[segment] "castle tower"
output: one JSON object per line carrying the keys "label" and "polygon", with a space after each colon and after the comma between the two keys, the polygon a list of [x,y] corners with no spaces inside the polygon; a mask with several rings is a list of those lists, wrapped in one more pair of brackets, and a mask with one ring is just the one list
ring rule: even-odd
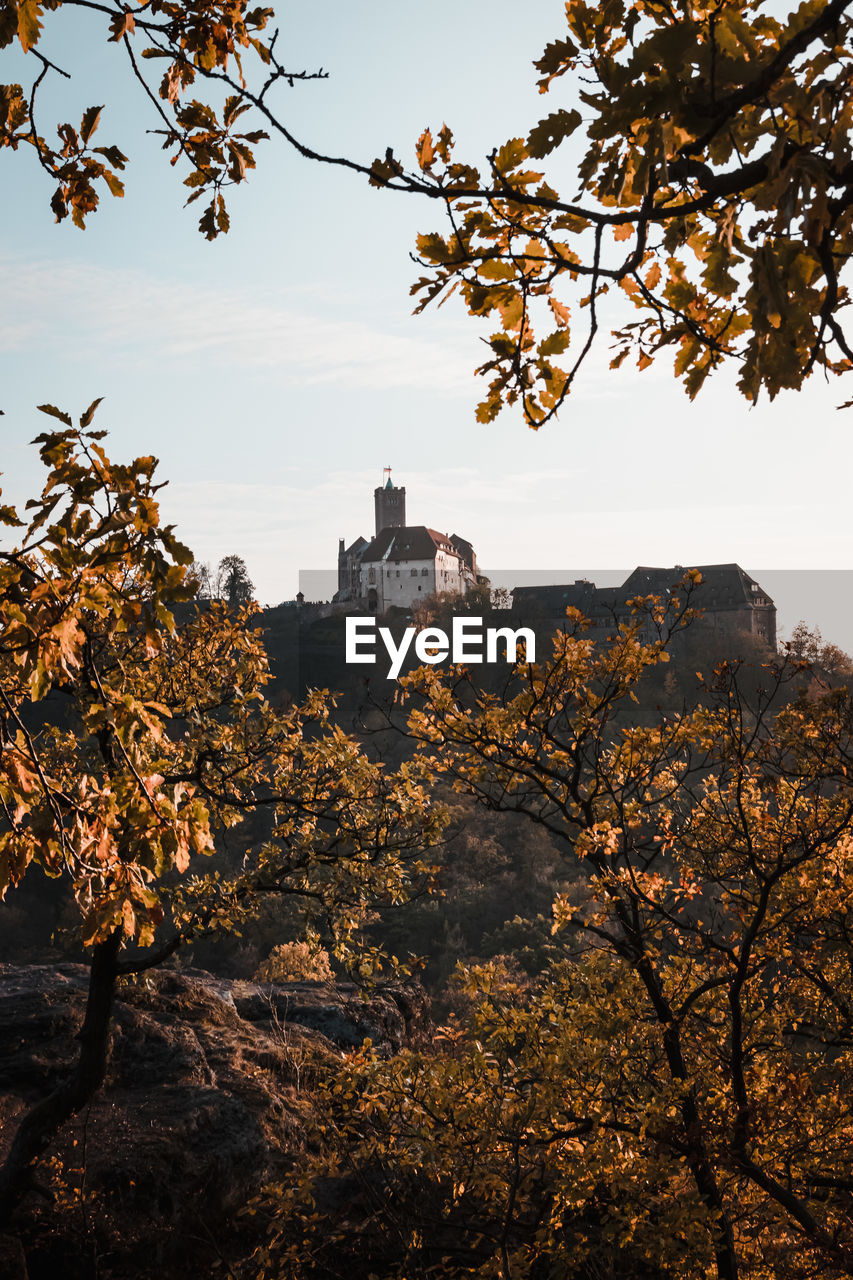
{"label": "castle tower", "polygon": [[404,487],[394,487],[391,478],[391,467],[386,467],[383,472],[383,484],[374,491],[375,503],[376,531],[377,536],[384,528],[397,527],[404,527],[406,523],[405,500],[406,491]]}

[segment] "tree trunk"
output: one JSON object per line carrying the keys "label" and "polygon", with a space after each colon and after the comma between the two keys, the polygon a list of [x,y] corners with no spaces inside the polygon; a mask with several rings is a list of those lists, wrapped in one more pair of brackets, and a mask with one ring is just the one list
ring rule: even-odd
{"label": "tree trunk", "polygon": [[103,1082],[106,1070],[112,1005],[118,968],[117,959],[122,933],[118,929],[110,938],[94,947],[92,958],[85,1018],[78,1036],[81,1046],[78,1060],[70,1076],[31,1109],[21,1122],[0,1173],[0,1226],[7,1222],[14,1209],[32,1183],[32,1165],[42,1155],[64,1123],[90,1100]]}

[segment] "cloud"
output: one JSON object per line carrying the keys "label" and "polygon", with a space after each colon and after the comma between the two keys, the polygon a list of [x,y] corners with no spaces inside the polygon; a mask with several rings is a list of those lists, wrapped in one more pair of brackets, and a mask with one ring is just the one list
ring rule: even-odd
{"label": "cloud", "polygon": [[136,367],[192,365],[195,360],[271,374],[289,385],[340,384],[361,389],[401,388],[471,396],[472,346],[432,335],[427,324],[413,325],[411,334],[396,332],[377,316],[359,321],[338,318],[333,303],[311,289],[289,294],[287,303],[243,290],[184,284],[156,278],[140,271],[46,261],[21,262],[1,257],[4,285],[0,306],[0,330],[6,350],[23,350],[48,341],[61,345],[66,355],[97,349],[102,357],[112,352]]}
{"label": "cloud", "polygon": [[[302,564],[310,558],[310,544],[317,531],[323,530],[328,539],[330,521],[335,522],[334,536],[354,536],[373,533],[373,490],[381,480],[375,468],[355,471],[331,471],[313,483],[252,483],[203,481],[171,482],[162,494],[162,504],[169,519],[178,520],[188,536],[195,532],[209,540],[212,533],[211,511],[218,512],[215,529],[227,528],[229,537],[243,537],[259,546],[285,537],[303,545]],[[547,490],[549,498],[559,498],[569,483],[577,483],[583,473],[576,469],[518,472],[510,477],[493,475],[470,468],[447,468],[430,471],[405,471],[408,523],[423,524],[474,537],[468,525],[490,518],[505,524],[509,513],[521,508],[538,508]]]}
{"label": "cloud", "polygon": [[[288,386],[336,385],[362,390],[409,390],[470,397],[486,385],[472,374],[484,350],[476,338],[490,329],[466,316],[462,310],[399,318],[407,304],[402,297],[394,321],[367,298],[355,298],[343,288],[337,297],[327,286],[290,288],[284,301],[272,292],[193,284],[131,268],[43,259],[24,261],[0,254],[5,289],[0,299],[0,339],[6,352],[30,351],[49,344],[71,358],[117,356],[128,367],[149,370],[218,366],[254,372]],[[636,394],[638,374],[628,366],[614,379],[606,338],[589,358],[571,399],[573,403],[621,401]],[[661,365],[644,374],[643,390],[667,373]],[[341,318],[356,313],[360,320]]]}

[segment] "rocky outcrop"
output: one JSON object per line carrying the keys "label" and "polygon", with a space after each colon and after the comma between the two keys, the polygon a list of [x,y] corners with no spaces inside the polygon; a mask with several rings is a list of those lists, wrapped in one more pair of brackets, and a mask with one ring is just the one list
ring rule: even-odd
{"label": "rocky outcrop", "polygon": [[[67,1124],[53,1153],[36,1171],[40,1193],[27,1197],[13,1226],[23,1244],[28,1271],[22,1271],[14,1237],[0,1237],[6,1271],[33,1280],[79,1280],[200,1275],[244,1256],[246,1243],[233,1224],[233,1213],[267,1177],[283,1172],[299,1155],[305,1117],[317,1071],[366,1038],[387,1054],[429,1034],[425,1002],[401,989],[365,1000],[352,988],[305,983],[262,987],[193,970],[161,970],[122,985],[115,1005],[110,1066],[105,1084],[91,1105]],[[60,1079],[74,1060],[86,993],[87,969],[70,964],[55,966],[0,966],[0,1155],[9,1144],[19,1117]]]}
{"label": "rocky outcrop", "polygon": [[359,1048],[366,1039],[382,1053],[394,1053],[406,1046],[420,1045],[429,1039],[432,1031],[426,994],[420,987],[386,986],[381,993],[365,998],[353,984],[324,985],[312,982],[296,982],[283,985],[259,984],[238,980],[219,979],[201,971],[187,970],[186,975],[234,1007],[242,1019],[259,1026],[298,1026],[319,1032],[340,1049]]}

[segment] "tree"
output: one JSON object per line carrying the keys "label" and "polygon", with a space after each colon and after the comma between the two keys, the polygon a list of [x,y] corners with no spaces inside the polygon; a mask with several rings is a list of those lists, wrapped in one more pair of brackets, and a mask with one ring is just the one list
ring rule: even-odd
{"label": "tree", "polygon": [[230,555],[223,558],[219,563],[216,575],[216,595],[226,599],[231,607],[249,602],[253,597],[254,587],[249,577],[246,565],[242,558],[236,555]]}
{"label": "tree", "polygon": [[841,678],[849,677],[853,672],[853,660],[839,647],[831,643],[824,643],[819,627],[809,628],[802,619],[793,629],[791,636],[785,647],[791,658],[817,668],[830,677]]}
{"label": "tree", "polygon": [[[333,1081],[321,1103],[326,1157],[300,1187],[270,1189],[267,1204],[283,1206],[266,1257],[309,1258],[303,1274],[339,1274],[346,1265],[385,1275],[643,1277],[653,1280],[836,1278],[853,1274],[853,1221],[850,1216],[853,1058],[853,702],[847,689],[786,698],[800,664],[779,663],[770,688],[748,698],[738,665],[720,665],[700,707],[641,726],[617,727],[619,705],[630,699],[643,673],[662,662],[679,616],[652,604],[663,633],[653,645],[640,644],[640,621],[623,625],[613,645],[591,645],[578,618],[569,634],[556,637],[553,661],[521,670],[514,696],[483,695],[458,668],[451,682],[426,667],[405,680],[415,703],[408,725],[437,770],[490,810],[522,814],[561,845],[567,865],[583,867],[589,883],[585,902],[558,893],[553,909],[554,958],[535,983],[482,965],[460,975],[474,1008],[470,1027],[448,1033],[435,1054],[411,1053],[385,1063],[366,1053]],[[350,1170],[351,1215],[319,1236],[310,1209],[334,1168]]]}
{"label": "tree", "polygon": [[224,599],[232,606],[248,603],[254,597],[254,586],[249,577],[245,561],[238,555],[228,555],[214,568],[207,562],[193,560],[187,571],[187,585],[193,584],[193,598],[199,600],[209,600]]}
{"label": "tree", "polygon": [[[571,76],[577,91],[527,133],[491,151],[486,173],[454,159],[451,130],[425,131],[417,146],[418,173],[406,173],[393,155],[375,166],[375,180],[392,187],[431,195],[446,203],[450,231],[418,237],[418,257],[430,272],[413,286],[422,307],[458,288],[472,315],[498,317],[490,358],[478,371],[493,377],[477,418],[490,422],[504,404],[521,400],[529,425],[538,426],[557,412],[598,335],[604,293],[616,285],[638,317],[616,329],[615,369],[633,351],[642,370],[663,350],[675,350],[675,371],[693,398],[711,371],[734,359],[739,368],[738,386],[749,401],[800,386],[816,369],[841,375],[853,368],[853,354],[840,319],[849,296],[841,277],[852,252],[853,169],[848,145],[853,113],[848,51],[851,31],[848,0],[802,3],[785,19],[763,0],[722,0],[708,5],[568,0],[566,29],[536,61],[541,93]],[[564,199],[547,179],[540,161],[575,141],[585,125],[586,147],[577,164],[576,197]],[[570,306],[587,312],[576,338]]]}
{"label": "tree", "polygon": [[194,585],[194,591],[193,598],[199,600],[209,600],[215,597],[214,585],[215,573],[208,562],[193,560],[187,569],[187,587],[192,590]]}
{"label": "tree", "polygon": [[[204,197],[207,201],[198,229],[210,240],[230,228],[224,190],[245,180],[255,165],[254,146],[269,136],[262,128],[245,130],[244,114],[254,105],[261,115],[276,120],[275,130],[287,139],[289,131],[273,115],[267,103],[277,85],[323,77],[324,72],[291,72],[280,62],[276,48],[278,32],[267,33],[273,10],[263,6],[251,7],[243,0],[206,0],[189,6],[177,0],[157,0],[136,6],[110,1],[95,5],[86,0],[12,0],[0,8],[0,49],[16,43],[33,64],[32,80],[26,89],[19,84],[0,85],[0,147],[33,149],[42,168],[55,184],[50,204],[58,222],[68,216],[80,229],[99,205],[101,181],[115,198],[125,194],[120,177],[129,159],[116,145],[93,146],[104,107],[92,106],[84,112],[79,128],[68,122],[58,125],[56,142],[42,136],[37,121],[39,92],[47,76],[71,76],[44,53],[45,26],[59,9],[94,11],[103,16],[104,38],[123,47],[130,76],[147,97],[170,161],[187,167],[188,204]],[[261,70],[260,81],[250,91],[244,74],[256,58]],[[188,96],[201,82],[210,88],[206,101]],[[146,68],[149,63],[163,72],[161,78],[148,76]]]}
{"label": "tree", "polygon": [[488,616],[497,611],[507,611],[510,605],[510,594],[505,588],[492,588],[487,581],[480,581],[469,587],[463,595],[450,591],[438,591],[427,596],[413,607],[413,615],[421,628],[437,624],[443,626],[449,625],[453,616],[460,613]]}
{"label": "tree", "polygon": [[[190,7],[163,0],[135,9],[108,0],[100,6],[109,40],[121,43],[161,125],[165,149],[187,166],[188,202],[210,197],[198,225],[210,240],[229,229],[224,190],[247,179],[256,144],[274,134],[308,160],[341,166],[368,178],[373,185],[439,200],[447,209],[450,231],[419,236],[418,257],[429,273],[414,284],[418,310],[458,289],[472,315],[498,318],[489,358],[477,371],[492,377],[477,418],[490,422],[504,405],[520,401],[529,425],[539,426],[556,413],[599,335],[604,294],[618,286],[624,305],[614,309],[617,368],[633,352],[643,370],[664,350],[675,350],[675,372],[692,398],[712,371],[734,360],[746,399],[799,387],[814,372],[848,373],[853,357],[840,317],[849,297],[842,277],[852,250],[853,168],[848,145],[853,109],[848,61],[850,0],[807,0],[782,19],[766,0],[718,0],[708,5],[568,0],[566,32],[549,43],[536,65],[541,93],[571,83],[577,91],[537,124],[489,153],[487,170],[454,159],[451,129],[425,130],[416,145],[416,169],[407,170],[390,148],[371,164],[318,152],[292,135],[274,102],[274,88],[324,74],[286,70],[276,51],[277,32],[266,38],[274,10],[215,0]],[[98,204],[98,181],[120,196],[126,156],[115,146],[91,147],[103,108],[89,107],[78,127],[59,125],[57,142],[48,144],[35,123],[38,90],[48,74],[67,74],[41,52],[43,19],[60,8],[93,8],[86,0],[21,0],[3,8],[0,48],[16,42],[35,64],[32,84],[0,86],[0,146],[30,146],[56,185],[51,204],[58,219],[70,214],[79,227]],[[539,162],[566,148],[577,174],[578,196],[563,199]],[[143,72],[148,59],[165,65],[157,88]],[[576,336],[571,306],[588,316]],[[623,323],[624,306],[635,308],[638,318]],[[586,151],[574,150],[585,124]],[[207,101],[187,96],[206,85]]]}
{"label": "tree", "polygon": [[[99,442],[105,433],[90,430],[94,404],[73,427],[67,414],[43,405],[63,428],[37,438],[48,474],[42,495],[29,503],[23,521],[12,507],[0,507],[2,525],[20,531],[17,544],[0,550],[0,895],[19,886],[31,865],[68,882],[79,910],[81,943],[90,957],[90,983],[79,1058],[71,1075],[25,1115],[0,1173],[0,1219],[28,1189],[31,1167],[61,1125],[90,1098],[103,1079],[108,1052],[111,1003],[117,979],[158,966],[204,930],[238,930],[262,895],[287,895],[302,905],[318,947],[322,939],[369,977],[380,962],[374,950],[357,951],[358,933],[373,904],[398,901],[430,876],[422,855],[442,826],[412,765],[393,773],[368,760],[353,740],[330,723],[331,699],[315,691],[302,707],[276,711],[263,696],[269,674],[254,605],[187,607],[179,623],[173,609],[193,593],[186,569],[192,556],[159,521],[154,458],[143,457],[124,467],[110,461]],[[246,853],[237,872],[221,865],[205,875],[197,868],[198,857],[214,854],[216,835],[258,809],[270,815],[268,838]]]}

